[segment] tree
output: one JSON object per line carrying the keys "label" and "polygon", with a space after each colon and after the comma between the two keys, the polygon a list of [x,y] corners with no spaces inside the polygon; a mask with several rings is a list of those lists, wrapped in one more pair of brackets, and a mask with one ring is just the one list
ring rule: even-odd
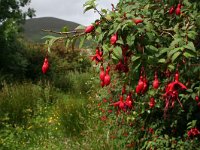
{"label": "tree", "polygon": [[31,0],[1,0],[0,3],[0,24],[1,24],[5,21],[9,19],[14,19],[18,21],[22,21],[20,20],[25,19],[26,16],[32,17],[33,16],[35,11],[34,10],[29,8],[28,11],[29,12],[22,12],[21,8],[26,6],[26,5],[30,4]]}
{"label": "tree", "polygon": [[22,44],[18,41],[18,34],[20,31],[20,27],[19,25],[25,20],[26,16],[28,16],[32,17],[34,14],[34,10],[32,9],[28,9],[28,12],[23,12],[21,8],[29,4],[31,0],[0,0],[0,69],[1,67],[0,72],[4,73],[8,73],[15,76],[19,75],[20,77],[21,72],[24,72],[25,67],[27,63],[25,59],[24,57],[23,59],[23,51],[22,53],[23,48]]}
{"label": "tree", "polygon": [[[199,62],[200,50],[198,37],[200,24],[199,1],[177,0],[120,0],[116,7],[109,11],[104,9],[100,11],[97,10],[95,0],[88,0],[85,5],[85,10],[95,9],[100,15],[100,19],[88,26],[83,33],[71,32],[61,33],[69,35],[57,38],[59,39],[71,40],[79,36],[83,39],[93,39],[97,42],[94,54],[92,58],[99,70],[100,81],[102,88],[99,93],[100,100],[97,102],[101,104],[100,110],[101,120],[105,121],[105,125],[110,134],[105,135],[115,137],[114,142],[122,144],[116,148],[133,147],[136,149],[195,149],[198,147],[200,131],[200,103],[199,99],[200,91],[200,67]],[[50,47],[56,38],[51,38],[48,42]]]}

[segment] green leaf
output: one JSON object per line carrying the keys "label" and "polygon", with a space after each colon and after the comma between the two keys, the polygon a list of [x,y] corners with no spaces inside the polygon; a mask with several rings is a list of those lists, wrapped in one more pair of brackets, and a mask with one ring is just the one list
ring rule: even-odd
{"label": "green leaf", "polygon": [[103,44],[105,45],[102,45],[102,48],[104,52],[108,52],[109,50],[109,46],[107,44]]}
{"label": "green leaf", "polygon": [[121,37],[120,36],[116,43],[123,45],[124,45],[124,43]]}
{"label": "green leaf", "polygon": [[67,26],[64,26],[61,30],[61,32],[68,32],[69,30]]}
{"label": "green leaf", "polygon": [[84,31],[86,27],[82,25],[79,25],[79,26],[75,28],[75,31],[79,32],[83,32]]}
{"label": "green leaf", "polygon": [[48,52],[50,52],[50,50],[51,46],[58,40],[63,38],[61,37],[55,37],[51,38],[48,42]]}
{"label": "green leaf", "polygon": [[122,57],[122,48],[118,46],[117,46],[113,49],[113,53],[112,53],[117,59],[121,59]]}
{"label": "green leaf", "polygon": [[171,72],[174,71],[175,67],[174,65],[170,64],[169,63],[168,68]]}
{"label": "green leaf", "polygon": [[197,32],[193,31],[188,31],[188,37],[193,40],[195,40],[196,36],[198,35]]}
{"label": "green leaf", "polygon": [[196,56],[188,52],[184,52],[183,55],[187,58],[195,57]]}
{"label": "green leaf", "polygon": [[92,9],[94,9],[94,6],[90,5],[92,6],[87,7],[84,9],[84,13]]}
{"label": "green leaf", "polygon": [[131,47],[134,43],[135,39],[135,35],[131,35],[133,34],[129,35],[128,34],[126,41],[127,39],[127,44]]}
{"label": "green leaf", "polygon": [[134,62],[142,57],[140,56],[138,56],[134,55],[133,57],[132,55],[131,61]]}
{"label": "green leaf", "polygon": [[189,43],[185,46],[183,47],[189,50],[193,50],[191,51],[196,52],[196,49],[193,43],[194,42],[187,42]]}
{"label": "green leaf", "polygon": [[42,39],[52,39],[57,37],[54,36],[49,35],[42,37]]}
{"label": "green leaf", "polygon": [[88,0],[83,6],[85,7],[84,12],[84,13],[89,10],[94,9],[96,6],[95,2],[97,1],[95,0]]}
{"label": "green leaf", "polygon": [[174,48],[174,49],[169,51],[168,54],[168,58],[171,58],[173,54],[181,50],[183,48],[179,47],[176,47],[178,48]]}
{"label": "green leaf", "polygon": [[82,48],[83,45],[85,40],[85,37],[83,37],[80,39],[79,48]]}
{"label": "green leaf", "polygon": [[101,11],[103,14],[107,14],[107,10],[105,9],[101,9]]}
{"label": "green leaf", "polygon": [[166,61],[166,59],[162,58],[163,59],[159,59],[158,62],[161,63],[165,63]]}
{"label": "green leaf", "polygon": [[190,129],[195,127],[197,122],[197,120],[193,120],[187,124],[188,128],[186,129]]}
{"label": "green leaf", "polygon": [[176,31],[176,33],[179,32],[179,23],[177,23],[174,27],[173,29],[175,33]]}
{"label": "green leaf", "polygon": [[145,47],[151,51],[153,51],[153,53],[158,52],[158,50],[155,46],[151,45],[148,45]]}
{"label": "green leaf", "polygon": [[180,43],[178,42],[180,42],[184,39],[181,38],[177,38],[171,42],[170,47],[174,47]]}
{"label": "green leaf", "polygon": [[178,52],[174,53],[171,59],[172,59],[172,63],[173,62],[180,56],[181,52]]}
{"label": "green leaf", "polygon": [[71,42],[71,40],[69,39],[65,41],[65,47],[68,48]]}
{"label": "green leaf", "polygon": [[164,49],[159,50],[159,56],[169,51],[171,49],[167,48],[162,48]]}
{"label": "green leaf", "polygon": [[72,39],[72,44],[71,47],[72,45],[72,50],[74,50],[76,44],[77,38],[73,38],[75,39]]}

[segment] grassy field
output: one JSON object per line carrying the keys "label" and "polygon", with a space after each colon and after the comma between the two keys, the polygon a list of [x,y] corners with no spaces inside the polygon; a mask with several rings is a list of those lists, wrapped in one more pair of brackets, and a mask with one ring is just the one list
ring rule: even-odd
{"label": "grassy field", "polygon": [[72,83],[71,85],[71,89],[65,92],[55,87],[50,83],[46,81],[41,81],[36,84],[29,82],[11,84],[3,83],[0,92],[0,149],[3,150],[37,150],[47,149],[51,150],[60,149],[103,149],[107,147],[106,143],[103,139],[104,135],[102,131],[103,127],[94,108],[95,103],[94,102],[93,96],[88,94],[91,89],[90,82],[93,82],[90,75],[74,73],[73,76],[69,74]]}

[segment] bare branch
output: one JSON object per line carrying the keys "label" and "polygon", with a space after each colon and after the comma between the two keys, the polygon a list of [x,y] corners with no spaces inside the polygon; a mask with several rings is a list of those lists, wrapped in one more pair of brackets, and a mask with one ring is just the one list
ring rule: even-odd
{"label": "bare branch", "polygon": [[73,34],[77,34],[79,32],[75,31],[63,32],[59,32],[51,30],[42,29],[42,31],[47,32],[58,34],[63,35]]}

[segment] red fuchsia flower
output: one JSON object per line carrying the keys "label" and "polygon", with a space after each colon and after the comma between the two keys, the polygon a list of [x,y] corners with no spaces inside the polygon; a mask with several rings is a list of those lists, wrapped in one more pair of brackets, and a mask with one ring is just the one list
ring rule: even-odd
{"label": "red fuchsia flower", "polygon": [[90,33],[95,29],[94,25],[90,25],[85,28],[85,33]]}
{"label": "red fuchsia flower", "polygon": [[112,113],[112,110],[110,109],[109,108],[108,113]]}
{"label": "red fuchsia flower", "polygon": [[148,88],[148,81],[146,77],[146,75],[143,79],[143,85],[144,83],[143,88],[141,92],[142,92],[143,95],[147,90]]}
{"label": "red fuchsia flower", "polygon": [[102,64],[100,67],[100,75],[99,76],[101,81],[104,81],[105,75],[104,68]]}
{"label": "red fuchsia flower", "polygon": [[153,84],[153,88],[156,89],[158,89],[159,85],[159,80],[158,79],[157,72],[155,72]]}
{"label": "red fuchsia flower", "polygon": [[103,98],[103,102],[106,103],[107,102],[106,98]]}
{"label": "red fuchsia flower", "polygon": [[193,128],[189,130],[187,134],[188,134],[188,137],[194,137],[200,135],[200,131],[196,128]]}
{"label": "red fuchsia flower", "polygon": [[97,65],[100,61],[103,61],[102,55],[104,54],[99,50],[98,46],[96,49],[96,54],[91,56],[90,56],[92,61],[95,61]]}
{"label": "red fuchsia flower", "polygon": [[149,133],[154,134],[154,129],[153,128],[149,128],[148,131]]}
{"label": "red fuchsia flower", "polygon": [[46,74],[47,70],[48,72],[49,66],[49,64],[47,56],[44,60],[43,64],[42,69],[43,74]]}
{"label": "red fuchsia flower", "polygon": [[110,66],[107,66],[106,73],[104,79],[104,85],[107,86],[110,84],[111,80],[111,78],[109,74],[110,68]]}
{"label": "red fuchsia flower", "polygon": [[111,36],[110,41],[111,44],[114,45],[115,45],[118,39],[118,36],[116,32],[115,34]]}
{"label": "red fuchsia flower", "polygon": [[143,76],[141,74],[139,81],[138,80],[138,85],[136,87],[136,92],[137,94],[141,93],[144,87]]}
{"label": "red fuchsia flower", "polygon": [[100,107],[102,103],[98,103],[98,107]]}
{"label": "red fuchsia flower", "polygon": [[107,117],[106,116],[102,116],[101,119],[102,121],[106,121],[107,119]]}
{"label": "red fuchsia flower", "polygon": [[120,100],[114,103],[110,104],[111,106],[118,107],[119,112],[121,110],[125,111],[125,104],[123,99],[123,95],[121,95],[120,98]]}
{"label": "red fuchsia flower", "polygon": [[178,4],[178,5],[175,12],[177,14],[175,15],[180,15],[181,13],[181,4]]}
{"label": "red fuchsia flower", "polygon": [[143,22],[143,20],[141,19],[133,19],[133,20],[136,25]]}
{"label": "red fuchsia flower", "polygon": [[185,85],[180,82],[179,81],[179,74],[177,71],[175,74],[174,81],[170,83],[166,86],[166,90],[165,88],[166,93],[163,95],[165,99],[165,103],[164,116],[166,116],[166,113],[169,107],[173,108],[174,106],[175,101],[177,100],[182,108],[183,108],[183,106],[178,97],[179,93],[178,92],[179,88],[181,90],[185,90],[188,88]]}
{"label": "red fuchsia flower", "polygon": [[149,107],[152,108],[154,107],[156,103],[154,98],[152,97],[150,98]]}
{"label": "red fuchsia flower", "polygon": [[173,14],[175,10],[174,6],[171,6],[169,10],[169,14]]}
{"label": "red fuchsia flower", "polygon": [[119,71],[120,72],[125,72],[125,73],[129,71],[129,69],[127,63],[124,62],[126,61],[119,60],[118,64],[116,65],[115,70]]}
{"label": "red fuchsia flower", "polygon": [[126,107],[130,109],[134,108],[133,107],[133,103],[132,98],[130,92],[126,99],[125,104]]}
{"label": "red fuchsia flower", "polygon": [[199,96],[195,96],[195,101],[198,102],[199,102]]}

